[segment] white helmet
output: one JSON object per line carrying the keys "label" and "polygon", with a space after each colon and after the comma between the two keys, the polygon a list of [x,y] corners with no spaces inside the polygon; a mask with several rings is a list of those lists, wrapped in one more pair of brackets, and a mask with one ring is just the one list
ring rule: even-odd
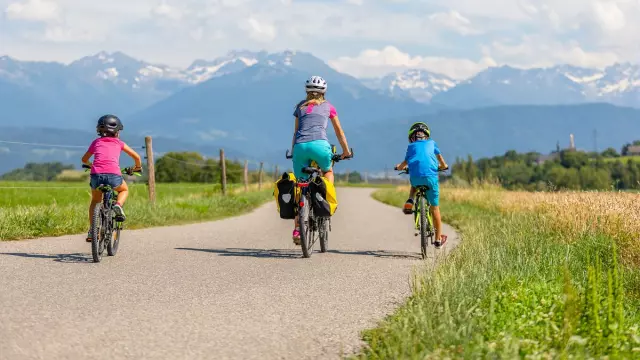
{"label": "white helmet", "polygon": [[322,77],[318,76],[312,76],[306,81],[305,88],[306,92],[318,92],[323,94],[326,92],[327,88],[327,83]]}

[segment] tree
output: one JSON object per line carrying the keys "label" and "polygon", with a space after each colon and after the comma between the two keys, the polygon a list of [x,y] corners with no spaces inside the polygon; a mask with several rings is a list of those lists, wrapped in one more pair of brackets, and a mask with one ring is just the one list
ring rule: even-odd
{"label": "tree", "polygon": [[73,165],[65,165],[60,162],[54,162],[52,163],[28,163],[21,169],[16,169],[3,175],[0,179],[4,180],[23,181],[51,181],[55,180],[57,176],[65,170],[70,170],[74,168]]}
{"label": "tree", "polygon": [[606,149],[600,154],[604,157],[609,158],[613,158],[620,157],[620,154],[613,148],[610,147]]}

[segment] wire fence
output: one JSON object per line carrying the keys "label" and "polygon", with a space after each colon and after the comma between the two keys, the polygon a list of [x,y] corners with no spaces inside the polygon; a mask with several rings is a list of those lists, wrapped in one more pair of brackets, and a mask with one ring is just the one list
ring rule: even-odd
{"label": "wire fence", "polygon": [[[144,150],[144,154],[140,154],[143,159],[143,170],[144,178],[126,177],[129,184],[144,183],[149,189],[150,199],[155,200],[156,173],[161,172],[172,172],[168,168],[172,162],[200,169],[202,176],[185,180],[178,183],[165,179],[160,179],[159,187],[171,183],[171,189],[204,189],[209,188],[213,185],[221,187],[224,193],[228,182],[234,187],[243,185],[248,192],[250,185],[257,184],[260,189],[274,179],[279,170],[278,165],[273,165],[267,162],[250,159],[237,159],[221,161],[219,155],[217,157],[199,153],[195,150],[187,151],[160,151],[154,152],[151,145],[151,137],[146,137],[144,146],[132,146],[128,144],[134,150]],[[88,189],[87,185],[72,185],[73,182],[88,181],[89,174],[78,173],[74,168],[76,179],[65,179],[70,185],[62,185],[58,182],[50,181],[51,184],[38,183],[38,185],[22,184],[27,181],[14,181],[15,185],[10,182],[0,183],[0,190],[69,190]],[[88,145],[59,144],[40,142],[30,142],[7,140],[0,140],[0,144],[11,146],[29,147],[33,150],[42,148],[47,150],[58,149],[73,149],[75,153],[83,149],[88,149]],[[180,159],[180,155],[188,154],[192,157],[194,152],[201,159]],[[160,161],[161,167],[156,169],[154,165]],[[175,169],[179,171],[186,171],[183,169]],[[225,153],[222,149],[221,154]]]}
{"label": "wire fence", "polygon": [[[173,183],[171,188],[182,189],[204,189],[213,185],[219,185],[225,193],[227,184],[244,186],[248,192],[250,185],[257,184],[259,189],[269,185],[273,182],[284,172],[292,171],[291,167],[282,169],[279,165],[253,159],[224,159],[224,149],[217,155],[201,154],[196,150],[166,151],[153,151],[151,137],[145,137],[145,145],[139,146],[133,146],[129,145],[132,149],[144,151],[143,161],[144,167],[144,178],[128,177],[127,183],[142,183],[148,186],[152,202],[155,198],[155,186],[158,179],[161,186],[167,183]],[[383,176],[369,176],[368,172],[360,173],[352,172],[345,168],[343,172],[336,172],[336,180],[341,182],[374,183],[390,183],[405,184],[407,180],[394,177],[394,172],[387,168]],[[8,146],[22,146],[34,148],[55,149],[73,149],[77,152],[82,149],[88,149],[88,145],[55,144],[40,142],[26,142],[7,140],[0,140],[0,144],[4,144]],[[49,189],[54,190],[87,189],[87,186],[73,185],[63,186],[56,182],[36,186],[28,185],[3,185],[0,181],[0,190],[40,190]],[[183,166],[200,169],[200,175],[187,179],[177,176],[172,179],[165,176],[169,167],[176,163],[184,165],[174,170],[179,172],[189,170]],[[79,181],[88,181],[89,174],[76,174]],[[182,179],[179,184],[175,184],[177,178]],[[156,164],[161,166],[156,169]],[[74,179],[66,180],[72,182]]]}

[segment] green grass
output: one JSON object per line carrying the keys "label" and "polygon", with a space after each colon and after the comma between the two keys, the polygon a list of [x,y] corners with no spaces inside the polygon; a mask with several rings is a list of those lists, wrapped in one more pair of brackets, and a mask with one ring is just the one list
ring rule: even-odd
{"label": "green grass", "polygon": [[602,159],[606,162],[613,162],[620,161],[624,164],[626,164],[628,160],[632,160],[634,162],[640,162],[640,156],[620,156],[622,157],[612,158],[604,158]]}
{"label": "green grass", "polygon": [[[90,191],[87,184],[56,182],[0,182],[0,240],[13,240],[81,233],[88,231],[88,207],[90,200]],[[130,195],[125,206],[127,217],[127,228],[132,229],[149,227],[191,223],[201,221],[218,219],[248,212],[272,198],[272,191],[269,187],[263,191],[243,192],[222,196],[219,185],[207,184],[157,184],[155,207],[149,203],[147,188],[144,184],[131,184]],[[229,185],[230,190],[238,187],[234,185]]]}
{"label": "green grass", "polygon": [[[441,193],[441,208],[444,220],[458,228],[463,238],[461,244],[434,271],[422,273],[416,283],[414,293],[404,305],[376,328],[365,332],[364,339],[369,345],[358,358],[395,359],[457,358],[464,359],[510,359],[514,358],[543,359],[559,358],[574,359],[600,358],[606,354],[611,359],[640,358],[640,313],[638,269],[623,269],[618,263],[613,239],[594,233],[569,242],[561,241],[562,235],[539,225],[543,223],[534,213],[504,213],[490,207],[482,207],[468,203],[447,201],[447,190]],[[398,207],[405,201],[406,191],[380,190],[373,195],[376,199]]]}

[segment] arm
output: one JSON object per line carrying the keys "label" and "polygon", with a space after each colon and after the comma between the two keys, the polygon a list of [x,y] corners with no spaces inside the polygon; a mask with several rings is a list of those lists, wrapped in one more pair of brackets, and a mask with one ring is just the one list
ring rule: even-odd
{"label": "arm", "polygon": [[338,117],[337,114],[329,118],[331,119],[334,130],[342,148],[343,152],[342,157],[343,159],[350,156],[351,154],[345,135],[341,127],[341,125]]}
{"label": "arm", "polygon": [[90,166],[92,166],[92,164],[89,160],[93,154],[89,151],[87,151],[84,155],[81,160],[83,164]]}
{"label": "arm", "polygon": [[448,166],[445,161],[441,154],[437,154],[437,159],[439,163],[439,169],[443,169],[448,168]]}
{"label": "arm", "polygon": [[295,142],[296,134],[298,130],[299,125],[299,121],[297,115],[295,118],[295,123],[293,136],[292,141],[291,150],[291,154],[293,154],[293,149]]}
{"label": "arm", "polygon": [[140,155],[132,149],[126,144],[123,144],[123,151],[128,155],[134,159],[135,163],[135,165],[134,170],[137,171],[141,170],[142,166],[141,159]]}
{"label": "arm", "polygon": [[397,165],[396,164],[395,170],[404,170],[407,166],[408,165],[406,160],[403,161],[403,162]]}

